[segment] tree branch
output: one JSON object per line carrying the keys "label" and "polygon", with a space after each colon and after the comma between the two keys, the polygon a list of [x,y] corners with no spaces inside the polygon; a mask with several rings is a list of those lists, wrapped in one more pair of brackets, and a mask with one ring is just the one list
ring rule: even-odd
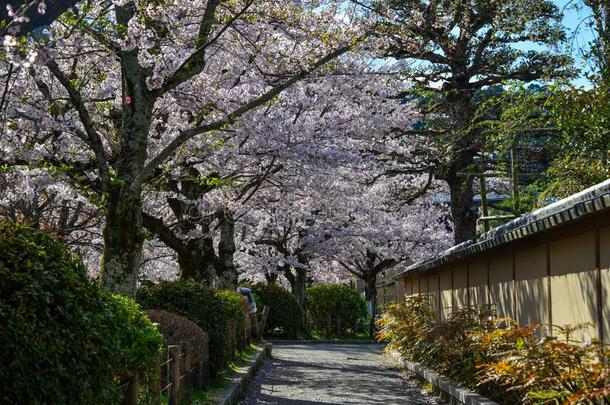
{"label": "tree branch", "polygon": [[92,149],[95,155],[103,189],[107,189],[110,181],[105,150],[101,139],[99,135],[95,130],[93,122],[84,103],[81,95],[62,71],[54,60],[50,60],[47,64],[47,66],[51,72],[58,80],[66,90],[72,103],[77,110],[79,117],[88,137],[88,144]]}
{"label": "tree branch", "polygon": [[183,131],[175,138],[147,164],[133,182],[132,187],[136,189],[146,182],[157,167],[170,157],[187,141],[198,135],[220,129],[231,124],[237,119],[248,112],[270,101],[295,83],[307,77],[315,70],[350,50],[353,45],[346,45],[328,54],[319,60],[312,66],[310,70],[304,70],[282,83],[274,87],[265,93],[229,113],[226,118],[209,124],[203,125],[187,130]]}

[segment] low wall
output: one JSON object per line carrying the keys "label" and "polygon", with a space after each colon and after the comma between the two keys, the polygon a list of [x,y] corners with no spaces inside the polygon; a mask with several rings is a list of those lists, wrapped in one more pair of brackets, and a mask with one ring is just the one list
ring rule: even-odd
{"label": "low wall", "polygon": [[434,302],[439,319],[445,319],[453,309],[494,304],[499,317],[512,317],[521,324],[538,323],[546,326],[545,333],[554,334],[549,325],[561,326],[588,323],[593,327],[574,333],[574,338],[588,342],[594,337],[610,344],[610,215],[607,211],[574,223],[478,254],[412,275],[406,274],[402,279],[406,296],[418,294],[429,294]]}

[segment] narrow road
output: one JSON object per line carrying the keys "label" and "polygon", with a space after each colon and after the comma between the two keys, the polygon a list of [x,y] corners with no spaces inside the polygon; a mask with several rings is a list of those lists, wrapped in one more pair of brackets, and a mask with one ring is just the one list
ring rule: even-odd
{"label": "narrow road", "polygon": [[388,367],[383,361],[381,354],[383,346],[372,344],[273,344],[272,359],[268,360],[258,373],[241,405],[262,404],[311,405],[320,404],[436,404],[433,400],[419,389],[416,384],[401,377],[399,372]]}

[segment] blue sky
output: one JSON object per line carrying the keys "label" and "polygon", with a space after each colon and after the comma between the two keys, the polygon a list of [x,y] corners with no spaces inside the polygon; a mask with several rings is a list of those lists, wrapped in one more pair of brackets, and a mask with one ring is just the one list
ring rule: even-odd
{"label": "blue sky", "polygon": [[[567,29],[569,40],[568,44],[569,49],[576,61],[576,66],[584,72],[588,70],[587,63],[582,57],[582,50],[588,48],[588,43],[594,38],[594,34],[589,27],[587,23],[591,21],[588,17],[590,16],[589,10],[582,5],[582,0],[555,0],[555,3],[564,10],[564,20],[563,22]],[[574,80],[574,84],[586,86],[590,84],[584,77]]]}

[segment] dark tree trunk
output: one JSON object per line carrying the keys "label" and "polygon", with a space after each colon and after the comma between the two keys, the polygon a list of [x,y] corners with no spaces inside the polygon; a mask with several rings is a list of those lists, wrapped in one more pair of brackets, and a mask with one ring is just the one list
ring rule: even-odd
{"label": "dark tree trunk", "polygon": [[477,218],[476,207],[473,200],[474,195],[473,186],[473,177],[465,174],[473,171],[473,162],[478,150],[477,134],[475,130],[468,128],[471,124],[474,109],[472,102],[473,93],[465,88],[461,88],[449,94],[447,98],[448,107],[452,121],[453,139],[448,164],[441,178],[449,184],[451,212],[454,228],[454,242],[458,244],[474,238],[476,233],[476,222]]}
{"label": "dark tree trunk", "polygon": [[[455,245],[474,238],[476,233],[476,225],[477,217],[476,208],[473,201],[474,194],[472,180],[468,178],[452,173],[448,176],[447,181],[450,191],[450,206],[454,229],[453,229]],[[454,171],[467,170],[468,166],[454,165]]]}
{"label": "dark tree trunk", "polygon": [[[132,297],[135,296],[137,277],[140,269],[144,236],[142,225],[142,180],[138,176],[142,173],[147,157],[148,138],[155,98],[147,89],[146,80],[149,73],[140,67],[138,60],[138,49],[133,50],[124,50],[119,53],[122,67],[123,100],[121,124],[119,137],[121,141],[117,151],[116,177],[111,182],[106,207],[106,222],[104,230],[104,254],[102,262],[102,279],[104,286],[112,292]],[[117,23],[126,26],[133,15],[131,5],[115,7],[116,19]]]}
{"label": "dark tree trunk", "polygon": [[369,324],[369,336],[372,340],[375,335],[375,324],[376,302],[377,293],[376,282],[376,274],[373,272],[368,272],[364,274],[366,275],[365,284],[365,298],[370,309],[370,314],[371,318]]}
{"label": "dark tree trunk", "polygon": [[213,244],[213,239],[209,237],[201,237],[196,239],[184,240],[178,237],[170,227],[166,225],[162,219],[153,216],[144,212],[142,215],[143,219],[143,224],[149,231],[157,236],[164,244],[175,252],[180,269],[180,279],[191,279],[211,285],[214,278],[216,257]]}
{"label": "dark tree trunk", "polygon": [[295,293],[294,292],[296,289],[296,278],[294,274],[292,272],[291,268],[288,264],[284,264],[281,268],[282,271],[285,277],[289,283],[291,287],[291,292]]}
{"label": "dark tree trunk", "polygon": [[236,290],[238,282],[238,276],[234,261],[234,255],[236,248],[234,238],[234,218],[230,212],[224,212],[221,221],[220,239],[218,249],[218,258],[216,262],[216,272],[221,284],[221,287],[232,291]]}
{"label": "dark tree trunk", "polygon": [[291,286],[293,294],[297,299],[302,308],[304,306],[305,296],[306,282],[307,270],[299,268],[295,269],[296,273],[295,280]]}
{"label": "dark tree trunk", "polygon": [[210,238],[201,238],[189,241],[184,248],[176,251],[180,270],[180,279],[190,279],[210,285],[212,284],[213,276],[215,270],[214,266],[215,260],[215,255],[213,245],[213,240]]}
{"label": "dark tree trunk", "polygon": [[139,194],[132,193],[124,186],[119,189],[111,191],[107,204],[106,224],[103,232],[104,242],[104,253],[102,261],[102,282],[104,286],[114,293],[130,297],[135,296],[137,278],[141,263],[143,240],[141,209],[141,202]]}
{"label": "dark tree trunk", "polygon": [[277,273],[267,272],[265,274],[265,278],[268,284],[272,284],[274,285],[277,283],[278,275]]}

